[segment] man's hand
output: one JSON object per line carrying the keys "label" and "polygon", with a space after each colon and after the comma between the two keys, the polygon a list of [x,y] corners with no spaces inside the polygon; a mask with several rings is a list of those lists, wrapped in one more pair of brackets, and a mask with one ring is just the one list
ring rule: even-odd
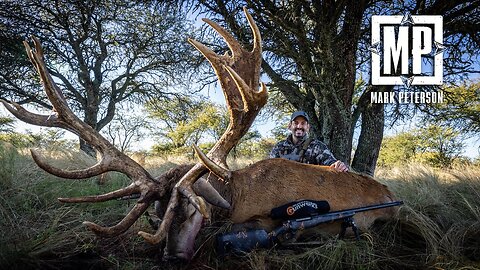
{"label": "man's hand", "polygon": [[348,167],[341,161],[339,160],[337,161],[331,165],[329,166],[339,172],[348,172]]}

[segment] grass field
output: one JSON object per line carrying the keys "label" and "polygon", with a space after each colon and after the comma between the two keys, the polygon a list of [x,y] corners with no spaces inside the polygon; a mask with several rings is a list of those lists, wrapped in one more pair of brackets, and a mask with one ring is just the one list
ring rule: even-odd
{"label": "grass field", "polygon": [[[406,202],[400,209],[397,218],[388,223],[377,226],[367,233],[363,233],[360,241],[321,238],[316,245],[291,249],[258,250],[244,256],[219,258],[212,249],[214,235],[227,229],[230,224],[214,223],[204,228],[197,240],[198,249],[194,260],[188,264],[162,262],[160,248],[146,244],[136,233],[140,229],[151,230],[145,218],[141,218],[130,230],[118,237],[105,239],[97,237],[82,225],[82,221],[87,220],[109,225],[116,223],[127,213],[133,202],[125,201],[115,201],[93,204],[61,204],[55,198],[63,197],[98,194],[125,186],[131,181],[121,174],[111,173],[104,185],[98,185],[96,178],[79,181],[65,180],[46,174],[34,164],[26,150],[19,151],[0,143],[0,269],[163,269],[167,268],[190,269],[480,269],[480,168],[471,166],[444,170],[433,169],[419,165],[409,165],[402,168],[378,169],[376,178],[390,188],[398,198]],[[46,154],[55,166],[72,169],[84,167],[93,164],[92,160],[78,153],[59,151],[54,151]],[[188,162],[184,159],[146,158],[146,166],[155,176],[177,164]],[[238,161],[233,167],[243,167],[251,161]]]}

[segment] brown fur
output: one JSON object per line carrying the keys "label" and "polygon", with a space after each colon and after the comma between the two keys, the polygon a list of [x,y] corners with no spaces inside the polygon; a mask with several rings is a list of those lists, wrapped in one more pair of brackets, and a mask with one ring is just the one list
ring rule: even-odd
{"label": "brown fur", "polygon": [[[211,174],[206,175],[212,185],[230,202],[232,207],[227,216],[236,224],[236,229],[246,229],[261,228],[270,231],[281,225],[282,221],[272,220],[269,216],[271,209],[289,202],[303,199],[322,200],[328,201],[333,211],[370,205],[394,201],[394,197],[385,185],[380,184],[371,177],[350,172],[338,172],[326,166],[310,165],[282,159],[267,159],[253,164],[245,168],[232,172],[230,183],[226,185]],[[193,241],[198,231],[201,220],[197,218],[199,214],[195,215],[189,214],[185,198],[183,204],[177,208],[177,216],[169,231],[166,254],[180,258],[190,259],[193,246]],[[385,208],[356,214],[354,218],[357,226],[360,230],[365,230],[372,225],[375,220],[390,218],[395,212],[394,208]],[[165,177],[174,184],[191,165],[182,165],[168,172]],[[332,234],[338,234],[341,228],[339,221],[315,227],[313,231],[319,231]],[[215,217],[225,217],[224,211],[216,212]],[[308,230],[301,233],[309,233],[313,230]]]}
{"label": "brown fur", "polygon": [[[270,230],[279,225],[279,223],[268,218],[271,209],[289,202],[303,199],[322,200],[327,200],[330,204],[332,211],[358,207],[381,203],[390,202],[395,199],[386,186],[381,184],[370,177],[350,172],[337,172],[326,166],[303,164],[283,159],[268,159],[253,164],[243,169],[232,172],[231,185],[231,200],[232,204],[231,219],[234,223],[243,223],[249,221],[256,221],[260,227]],[[357,226],[361,229],[367,229],[377,218],[387,218],[393,215],[395,209],[387,208],[356,214],[355,219]],[[335,226],[336,228],[331,232],[337,232],[341,227]]]}

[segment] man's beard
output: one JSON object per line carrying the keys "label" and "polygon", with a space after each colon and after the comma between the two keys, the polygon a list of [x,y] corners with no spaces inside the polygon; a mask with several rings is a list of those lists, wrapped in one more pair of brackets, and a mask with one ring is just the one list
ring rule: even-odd
{"label": "man's beard", "polygon": [[[306,133],[304,129],[302,129],[298,128],[300,129],[295,129],[293,133],[293,137],[294,135],[297,139],[301,139],[305,137]],[[297,131],[303,131],[300,134],[302,135],[297,135]]]}

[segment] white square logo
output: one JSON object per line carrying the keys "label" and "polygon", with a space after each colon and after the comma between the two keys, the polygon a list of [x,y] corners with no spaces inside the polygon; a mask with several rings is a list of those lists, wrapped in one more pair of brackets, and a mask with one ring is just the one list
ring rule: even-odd
{"label": "white square logo", "polygon": [[407,13],[403,16],[372,16],[371,50],[372,54],[372,85],[404,85],[408,88],[412,85],[441,85],[443,82],[443,18],[435,15],[413,16]]}

